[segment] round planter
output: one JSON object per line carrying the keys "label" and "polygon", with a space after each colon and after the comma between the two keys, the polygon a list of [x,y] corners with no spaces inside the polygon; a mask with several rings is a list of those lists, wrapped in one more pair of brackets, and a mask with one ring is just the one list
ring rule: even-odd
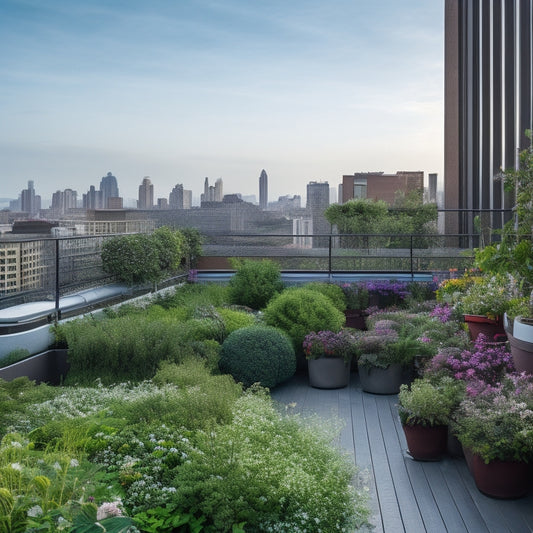
{"label": "round planter", "polygon": [[447,450],[448,430],[448,426],[441,426],[425,427],[421,425],[403,425],[403,428],[407,442],[409,455],[415,460],[426,461],[433,461],[440,460]]}
{"label": "round planter", "polygon": [[370,367],[358,365],[359,376],[362,389],[367,392],[377,394],[397,394],[403,381],[403,373],[401,364],[391,364],[385,369],[377,367]]}
{"label": "round planter", "polygon": [[499,318],[495,320],[489,318],[483,315],[464,315],[464,320],[468,327],[470,336],[472,341],[475,341],[480,333],[484,334],[489,342],[503,342],[507,341],[506,332],[503,325],[503,320]]}
{"label": "round planter", "polygon": [[[515,368],[519,372],[525,372],[533,375],[533,342],[529,342],[518,338],[511,334],[508,334],[509,345]],[[533,326],[530,326],[532,330]]]}
{"label": "round planter", "polygon": [[527,463],[516,461],[502,461],[496,460],[486,464],[477,454],[472,454],[470,459],[471,463],[470,467],[477,487],[480,491],[488,496],[501,499],[515,499],[525,496],[529,491],[531,484],[530,474],[531,475],[530,467]]}
{"label": "round planter", "polygon": [[333,389],[346,387],[349,383],[350,377],[350,364],[345,362],[344,359],[336,357],[324,357],[316,359],[308,359],[308,364],[309,382],[312,387],[323,389]]}

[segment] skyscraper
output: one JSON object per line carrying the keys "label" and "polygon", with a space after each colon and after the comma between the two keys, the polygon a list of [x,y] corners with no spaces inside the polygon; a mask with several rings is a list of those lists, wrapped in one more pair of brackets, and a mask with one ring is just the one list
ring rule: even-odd
{"label": "skyscraper", "polygon": [[27,189],[22,190],[21,195],[21,211],[26,212],[31,215],[35,215],[39,213],[41,206],[41,197],[35,194],[34,184],[33,180],[29,180]]}
{"label": "skyscraper", "polygon": [[261,172],[259,179],[259,205],[261,209],[265,210],[268,206],[268,177],[266,171],[263,169]]}
{"label": "skyscraper", "polygon": [[[309,212],[312,219],[312,230],[314,235],[323,234],[329,234],[331,230],[331,226],[324,216],[324,212],[329,205],[329,186],[328,182],[318,182],[314,181],[307,184],[307,195],[306,208]],[[315,237],[313,240],[313,247],[323,247],[328,246],[328,238],[319,238]]]}
{"label": "skyscraper", "polygon": [[[504,192],[501,180],[495,179],[502,169],[516,167],[518,152],[529,144],[523,132],[533,127],[533,9],[531,0],[445,0],[445,157],[444,166],[445,204],[446,209],[465,210],[455,213],[447,213],[447,233],[472,232],[476,210],[509,208],[513,206],[513,197]],[[500,227],[512,215],[499,213],[490,218],[486,214],[482,216],[491,227]]]}
{"label": "skyscraper", "polygon": [[169,207],[172,209],[184,209],[184,190],[182,184],[176,184],[169,195]]}
{"label": "skyscraper", "polygon": [[115,198],[119,197],[119,191],[116,177],[112,175],[109,171],[106,176],[102,177],[100,184],[100,188],[102,205],[101,207],[106,208],[108,207],[108,198]]}
{"label": "skyscraper", "polygon": [[149,177],[145,176],[142,181],[142,183],[139,187],[138,209],[153,209],[154,203],[154,188]]}

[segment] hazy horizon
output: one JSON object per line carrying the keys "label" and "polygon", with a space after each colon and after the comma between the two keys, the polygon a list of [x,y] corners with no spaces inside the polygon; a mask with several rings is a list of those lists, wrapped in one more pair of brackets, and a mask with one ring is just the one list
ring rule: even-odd
{"label": "hazy horizon", "polygon": [[154,198],[166,197],[178,182],[199,197],[206,176],[213,183],[222,177],[226,194],[258,195],[259,175],[264,168],[269,176],[269,201],[283,195],[304,194],[308,181],[326,181],[335,188],[345,174],[368,171],[422,170],[425,174],[443,171],[443,2],[334,0],[328,3],[312,0],[258,2],[251,4],[243,0],[123,1],[75,3],[64,0],[4,0],[0,7],[1,78],[0,169],[1,197],[16,198],[32,179],[37,193],[47,199],[57,190],[73,187],[80,196],[110,171],[117,177],[121,197],[136,198],[143,177],[149,176],[154,184]]}

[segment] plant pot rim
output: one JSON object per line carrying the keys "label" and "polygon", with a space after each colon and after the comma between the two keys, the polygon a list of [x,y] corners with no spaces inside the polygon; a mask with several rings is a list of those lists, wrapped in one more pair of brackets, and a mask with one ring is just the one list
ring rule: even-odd
{"label": "plant pot rim", "polygon": [[465,322],[485,323],[490,324],[499,324],[503,321],[500,315],[496,319],[492,319],[485,315],[465,314],[463,315]]}

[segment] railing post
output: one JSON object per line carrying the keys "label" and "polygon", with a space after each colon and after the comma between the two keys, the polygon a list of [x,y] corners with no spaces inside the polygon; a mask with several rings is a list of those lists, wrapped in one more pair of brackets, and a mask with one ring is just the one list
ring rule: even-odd
{"label": "railing post", "polygon": [[413,281],[414,277],[414,269],[413,260],[414,262],[413,253],[413,236],[411,233],[410,238],[410,268],[411,278]]}
{"label": "railing post", "polygon": [[60,292],[59,281],[60,283],[59,274],[59,238],[56,238],[55,245],[55,310],[56,320],[60,320],[60,311],[59,306]]}
{"label": "railing post", "polygon": [[332,271],[332,234],[330,233],[329,237],[329,241],[328,260],[328,276],[331,281]]}

